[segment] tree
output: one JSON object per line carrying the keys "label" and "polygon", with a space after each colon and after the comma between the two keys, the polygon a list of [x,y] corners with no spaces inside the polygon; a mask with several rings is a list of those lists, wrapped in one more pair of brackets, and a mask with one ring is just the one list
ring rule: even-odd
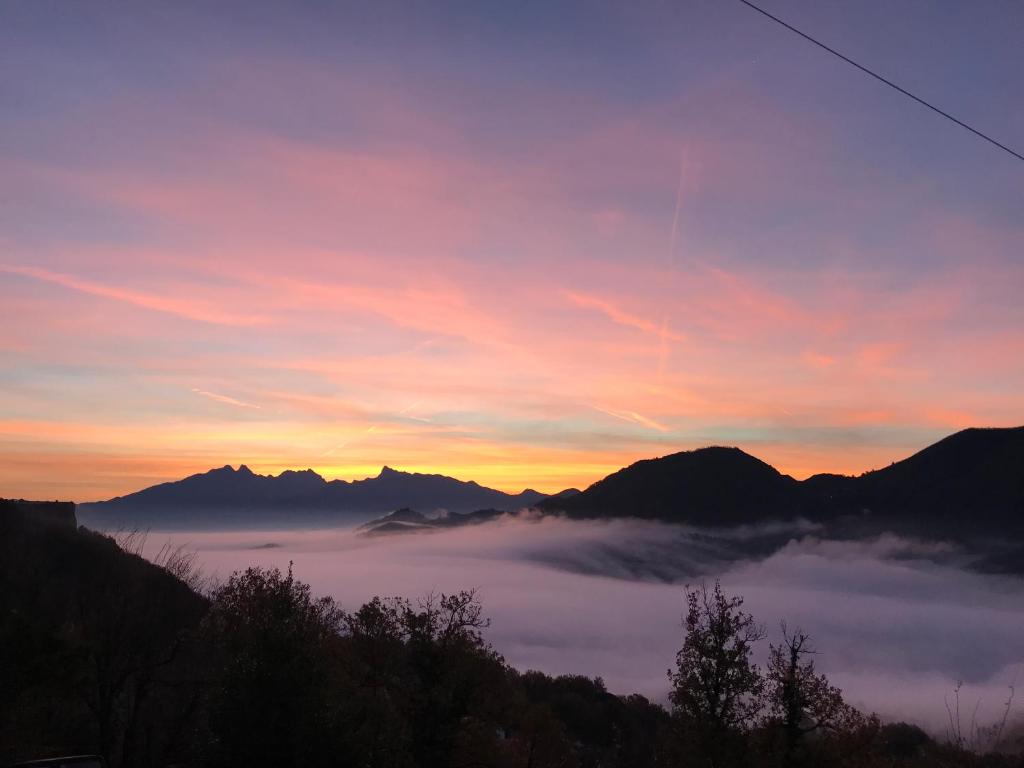
{"label": "tree", "polygon": [[483,639],[481,632],[489,625],[473,589],[450,595],[430,595],[419,601],[416,609],[406,602],[402,616],[402,623],[407,639],[406,643],[411,684],[408,689],[409,717],[414,755],[420,765],[439,765],[449,761],[460,730],[471,720],[488,720],[494,713],[493,698],[502,691],[503,661]]}
{"label": "tree", "polygon": [[331,752],[331,687],[332,645],[338,641],[341,614],[331,598],[313,599],[309,586],[295,579],[290,566],[285,576],[277,569],[252,568],[233,574],[226,584],[214,592],[212,606],[206,622],[206,631],[216,658],[215,688],[210,723],[213,739],[213,763],[225,765],[310,765],[338,757]]}
{"label": "tree", "polygon": [[720,766],[737,743],[736,735],[751,725],[762,708],[764,681],[751,656],[754,644],[765,637],[764,629],[747,613],[742,611],[743,599],[739,597],[725,597],[717,580],[711,592],[703,583],[699,589],[686,589],[687,613],[684,623],[686,634],[683,646],[677,655],[675,671],[669,671],[672,688],[670,695],[673,713],[689,734],[696,737],[696,744],[712,766]]}
{"label": "tree", "polygon": [[825,675],[816,673],[813,659],[808,658],[815,653],[810,644],[808,635],[799,629],[790,634],[784,622],[781,626],[783,641],[780,645],[771,645],[767,670],[767,725],[777,727],[782,733],[782,764],[788,768],[799,764],[801,745],[807,735],[820,730],[831,731],[851,730],[862,723],[863,717],[843,700],[841,691],[829,683]]}
{"label": "tree", "polygon": [[507,697],[507,674],[502,660],[485,641],[481,632],[489,625],[473,590],[448,595],[430,595],[415,603],[403,598],[375,598],[354,613],[344,614],[343,669],[351,693],[344,706],[344,719],[357,760],[362,764],[413,765],[446,765],[457,748],[463,755],[470,744],[480,745],[479,735],[493,730]]}

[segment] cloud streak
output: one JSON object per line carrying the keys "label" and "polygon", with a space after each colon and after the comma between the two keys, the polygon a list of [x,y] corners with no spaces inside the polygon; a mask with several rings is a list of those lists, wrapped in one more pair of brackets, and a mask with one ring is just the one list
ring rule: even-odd
{"label": "cloud streak", "polygon": [[199,395],[221,403],[241,408],[256,409],[260,409],[262,406],[251,403],[245,402],[229,396],[199,389],[193,388],[191,391]]}
{"label": "cloud streak", "polygon": [[599,412],[613,417],[620,420],[640,424],[641,426],[661,432],[668,432],[670,428],[652,419],[644,416],[633,411],[618,411],[597,406],[590,406],[595,410]]}
{"label": "cloud streak", "polygon": [[250,326],[266,324],[267,317],[259,315],[238,315],[223,311],[203,303],[171,296],[164,296],[122,288],[66,274],[30,266],[0,265],[0,271],[34,279],[91,295],[123,302],[147,309],[203,323],[232,326]]}
{"label": "cloud streak", "polygon": [[610,302],[597,297],[570,291],[563,291],[563,295],[573,304],[577,306],[598,311],[614,323],[641,331],[646,334],[673,341],[684,341],[684,336],[667,329],[664,325],[638,316],[625,311]]}

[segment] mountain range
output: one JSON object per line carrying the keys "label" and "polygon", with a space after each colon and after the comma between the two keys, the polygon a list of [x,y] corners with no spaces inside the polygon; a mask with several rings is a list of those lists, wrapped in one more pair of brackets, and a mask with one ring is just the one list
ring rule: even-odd
{"label": "mountain range", "polygon": [[236,469],[228,465],[106,501],[79,505],[79,516],[90,526],[108,528],[203,528],[217,526],[243,527],[255,525],[320,525],[358,522],[407,506],[425,512],[465,513],[487,508],[505,511],[513,511],[533,506],[546,496],[531,489],[512,494],[442,475],[401,472],[385,466],[376,477],[353,481],[327,480],[312,470],[285,471],[276,476],[256,474],[243,464]]}
{"label": "mountain range", "polygon": [[257,475],[243,465],[237,469],[227,466],[100,503],[79,505],[80,516],[88,525],[169,528],[303,524],[314,525],[359,522],[405,508],[418,519],[382,519],[390,528],[416,527],[441,509],[450,514],[484,513],[472,519],[528,508],[575,518],[632,517],[704,526],[732,526],[799,518],[828,524],[835,530],[888,530],[922,535],[1024,537],[1024,428],[964,429],[891,466],[854,477],[823,473],[798,481],[736,447],[709,447],[636,462],[577,493],[574,488],[549,497],[529,489],[515,495],[445,476],[402,472],[384,467],[378,476],[356,481],[326,480],[311,470],[283,472],[276,476]]}

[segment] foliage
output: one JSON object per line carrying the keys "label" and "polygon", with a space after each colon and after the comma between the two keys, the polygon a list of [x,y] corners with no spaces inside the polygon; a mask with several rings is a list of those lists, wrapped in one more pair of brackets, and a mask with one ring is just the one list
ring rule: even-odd
{"label": "foliage", "polygon": [[669,672],[672,689],[669,696],[674,715],[694,748],[709,765],[718,766],[729,760],[735,760],[740,742],[734,737],[753,725],[762,707],[765,682],[752,658],[754,645],[764,637],[764,629],[742,610],[743,600],[739,597],[725,597],[717,580],[711,591],[703,583],[699,588],[686,590],[687,613],[684,622],[686,633],[683,645],[677,656],[675,670]]}
{"label": "foliage", "polygon": [[320,735],[328,731],[330,654],[330,642],[337,633],[342,615],[330,598],[313,599],[308,586],[296,580],[289,565],[288,573],[254,568],[233,575],[227,583],[214,592],[211,609],[204,622],[204,641],[213,654],[213,684],[210,693],[211,762],[215,765],[251,765],[265,763],[279,766],[314,764],[331,756]]}

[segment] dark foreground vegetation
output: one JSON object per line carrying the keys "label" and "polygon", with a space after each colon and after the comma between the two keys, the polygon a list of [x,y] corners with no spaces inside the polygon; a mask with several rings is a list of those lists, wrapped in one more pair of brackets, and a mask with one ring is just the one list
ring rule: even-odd
{"label": "dark foreground vegetation", "polygon": [[[691,589],[668,709],[639,696],[613,696],[599,679],[515,671],[481,636],[487,623],[473,591],[411,600],[378,597],[352,612],[314,596],[290,571],[249,569],[215,589],[205,589],[188,555],[164,551],[155,565],[130,552],[139,542],[114,540],[60,521],[45,521],[0,503],[0,763],[86,751],[103,753],[112,766],[354,766],[496,768],[699,766],[1023,766],[1021,757],[996,753],[1007,741],[999,724],[988,733],[973,730],[940,744],[912,725],[882,723],[845,705],[840,692],[814,669],[811,644],[803,632],[784,630],[765,670],[754,666],[750,652],[766,631],[717,587]],[[982,755],[967,747],[992,749]]]}

